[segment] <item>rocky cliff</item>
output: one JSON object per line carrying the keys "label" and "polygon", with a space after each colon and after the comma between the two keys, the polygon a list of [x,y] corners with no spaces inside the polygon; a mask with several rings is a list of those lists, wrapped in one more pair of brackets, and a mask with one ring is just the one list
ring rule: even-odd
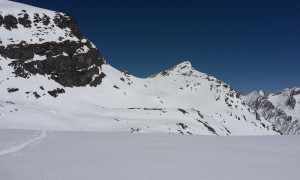
{"label": "rocky cliff", "polygon": [[5,60],[9,62],[9,66],[13,67],[15,76],[24,78],[28,78],[37,74],[42,75],[48,75],[49,77],[65,87],[82,86],[90,85],[91,86],[96,86],[100,84],[102,79],[105,75],[101,71],[101,65],[105,63],[100,53],[93,44],[82,35],[76,22],[72,17],[66,14],[37,8],[21,4],[8,1],[1,2],[0,17],[0,54]]}
{"label": "rocky cliff", "polygon": [[275,125],[277,129],[279,129],[282,133],[287,135],[300,134],[300,122],[299,124],[300,116],[300,88],[287,88],[281,91],[274,93],[269,94],[263,91],[255,91],[246,96],[243,96],[243,98],[248,105],[254,110],[256,111],[263,117]]}

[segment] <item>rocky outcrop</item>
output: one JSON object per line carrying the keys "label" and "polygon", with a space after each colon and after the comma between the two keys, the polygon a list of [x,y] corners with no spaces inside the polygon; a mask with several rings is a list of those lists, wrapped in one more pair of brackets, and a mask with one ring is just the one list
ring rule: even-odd
{"label": "rocky outcrop", "polygon": [[[65,87],[82,86],[90,85],[95,86],[99,85],[105,76],[105,74],[101,72],[101,65],[105,63],[99,51],[88,41],[83,37],[75,20],[71,16],[61,13],[56,13],[52,19],[56,26],[62,29],[68,29],[65,34],[71,37],[76,37],[77,40],[67,40],[63,41],[65,38],[61,36],[60,41],[55,41],[40,43],[34,43],[23,41],[17,44],[12,43],[5,46],[0,46],[0,55],[5,58],[11,60],[9,65],[13,67],[15,76],[24,78],[28,78],[32,75],[47,75],[58,83]],[[26,9],[21,11],[18,18],[11,15],[0,16],[0,27],[2,24],[9,31],[18,28],[18,24],[28,28],[35,26],[39,23],[48,26],[51,19],[48,15],[39,13],[34,13],[34,21],[32,22],[29,16],[26,12]],[[35,34],[38,36],[40,32],[39,31]],[[44,31],[46,29],[49,27],[44,27]]]}
{"label": "rocky outcrop", "polygon": [[36,24],[40,22],[42,22],[43,25],[48,26],[50,22],[50,17],[45,14],[44,13],[41,17],[38,13],[35,13],[34,16],[34,21],[32,21]]}
{"label": "rocky outcrop", "polygon": [[33,23],[29,20],[29,16],[26,12],[23,17],[19,17],[18,20],[19,24],[23,25],[25,28],[30,28],[31,27],[31,23]]}
{"label": "rocky outcrop", "polygon": [[17,88],[9,88],[6,90],[10,93],[19,91],[19,89]]}
{"label": "rocky outcrop", "polygon": [[[246,96],[242,97],[245,101],[252,109],[256,111],[262,116],[269,121],[274,124],[277,129],[279,129],[282,134],[300,134],[299,116],[297,107],[300,108],[300,103],[298,95],[300,94],[300,88],[288,88],[276,93],[268,94],[262,91],[255,91]],[[298,101],[296,100],[298,97]]]}
{"label": "rocky outcrop", "polygon": [[60,28],[62,29],[69,28],[72,30],[72,34],[79,38],[80,39],[84,38],[83,37],[82,34],[81,34],[78,26],[76,20],[71,17],[71,16],[60,13],[57,13],[54,19],[55,24]]}
{"label": "rocky outcrop", "polygon": [[[14,71],[15,75],[20,77],[27,78],[31,76],[29,75],[34,75],[38,74],[43,75],[50,75],[51,78],[60,84],[64,86],[70,87],[77,86],[85,86],[92,82],[94,76],[99,77],[101,64],[104,64],[103,58],[101,56],[98,50],[92,47],[92,45],[88,42],[84,43],[80,43],[72,41],[66,41],[61,43],[54,42],[50,42],[42,44],[28,44],[25,42],[15,45],[10,45],[0,50],[0,54],[1,56],[14,60],[9,64],[14,67]],[[85,45],[88,49],[89,47],[89,51],[82,53],[77,53],[79,49],[83,49]],[[33,60],[35,55],[46,57],[42,60]]]}
{"label": "rocky outcrop", "polygon": [[48,91],[48,93],[52,96],[56,98],[58,95],[58,94],[62,94],[65,93],[65,90],[61,88],[58,88],[51,91]]}
{"label": "rocky outcrop", "polygon": [[2,26],[4,18],[3,20],[3,18],[1,14],[0,15],[0,28]]}

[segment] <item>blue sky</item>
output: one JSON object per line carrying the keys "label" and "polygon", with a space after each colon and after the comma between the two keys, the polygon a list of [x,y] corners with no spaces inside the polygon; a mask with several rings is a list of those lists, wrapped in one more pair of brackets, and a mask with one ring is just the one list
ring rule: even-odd
{"label": "blue sky", "polygon": [[189,60],[196,70],[211,74],[228,83],[236,90],[247,93],[257,89],[261,89],[271,92],[277,91],[286,87],[300,86],[300,1],[294,0],[281,1],[277,0],[253,0],[249,1],[237,0],[228,1],[220,0],[177,1],[157,0],[115,0],[105,1],[99,0],[95,1],[89,0],[82,1],[66,0],[16,0],[20,2],[48,9],[65,12],[72,15],[78,21],[82,33],[97,46],[108,63],[121,70],[126,70],[130,73],[139,77],[145,77],[171,67],[185,60]]}

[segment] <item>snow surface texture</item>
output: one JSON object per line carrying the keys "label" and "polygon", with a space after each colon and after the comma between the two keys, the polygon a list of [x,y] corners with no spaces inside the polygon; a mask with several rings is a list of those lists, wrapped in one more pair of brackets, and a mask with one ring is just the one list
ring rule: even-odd
{"label": "snow surface texture", "polygon": [[287,88],[283,90],[276,93],[267,94],[263,91],[255,91],[246,96],[243,96],[244,101],[254,110],[257,110],[260,115],[265,118],[276,126],[283,134],[290,135],[296,134],[299,135],[300,133],[300,88],[293,87],[295,88]]}
{"label": "snow surface texture", "polygon": [[[46,132],[47,137],[16,152],[0,156],[0,180],[80,180],[85,179],[94,180],[103,179],[146,180],[150,179],[163,180],[169,179],[176,180],[188,179],[193,180],[203,179],[210,180],[298,180],[300,176],[299,168],[300,156],[300,145],[299,136],[278,136],[232,137],[192,136],[172,136],[157,134],[137,134],[86,132]],[[7,143],[11,147],[14,142],[20,143],[43,133],[39,131],[5,130],[0,130],[0,152]]]}
{"label": "snow surface texture", "polygon": [[[25,77],[16,76],[16,66],[11,66],[11,62],[22,62],[24,66],[28,65],[27,61],[38,61],[45,58],[40,52],[40,55],[35,54],[33,58],[25,61],[1,57],[0,55],[0,127],[10,129],[60,130],[79,131],[98,131],[142,133],[197,134],[202,135],[270,135],[278,134],[271,123],[260,117],[244,103],[239,94],[234,91],[230,86],[214,77],[198,71],[193,68],[190,62],[186,61],[170,69],[145,79],[137,78],[125,72],[121,72],[106,64],[95,67],[106,76],[101,81],[100,85],[96,87],[87,86],[83,87],[65,87],[53,80],[53,75],[30,73]],[[9,14],[19,17],[25,8],[26,13],[31,17],[38,13],[40,17],[49,17],[51,26],[54,30],[44,27],[33,26],[29,28],[20,27],[9,30],[2,25],[0,35],[4,45],[23,41],[40,44],[53,41],[60,42],[59,37],[73,41],[79,41],[70,36],[68,27],[58,28],[53,20],[58,13],[13,2],[1,1],[0,11],[4,18]],[[52,66],[63,66],[55,75],[59,76],[66,72],[62,71],[65,63],[57,63]],[[84,53],[89,50],[84,45],[81,50],[75,53]],[[33,64],[29,69],[42,70],[46,67],[35,69],[39,64]],[[39,30],[44,28],[47,33],[46,38]],[[58,90],[55,98],[51,93],[54,89]],[[14,38],[12,42],[7,41],[7,38]],[[85,43],[86,39],[81,39],[80,43]],[[55,60],[60,62],[65,59],[61,58]],[[95,68],[94,64],[86,69]],[[80,75],[80,69],[74,72]],[[72,81],[72,74],[67,74]],[[85,79],[81,75],[77,79]],[[42,20],[40,26],[45,26]],[[61,18],[63,22],[68,20]],[[40,38],[45,39],[40,42]],[[99,74],[95,74],[95,79]],[[91,61],[87,58],[86,62]]]}
{"label": "snow surface texture", "polygon": [[[46,131],[41,131],[41,132],[38,136],[34,136],[30,138],[29,139],[24,141],[24,140],[19,143],[20,144],[11,143],[11,145],[7,144],[3,145],[6,147],[0,149],[0,156],[3,156],[9,154],[15,153],[19,151],[20,151],[28,146],[29,146],[41,140],[47,138]],[[0,146],[1,148],[1,144]]]}

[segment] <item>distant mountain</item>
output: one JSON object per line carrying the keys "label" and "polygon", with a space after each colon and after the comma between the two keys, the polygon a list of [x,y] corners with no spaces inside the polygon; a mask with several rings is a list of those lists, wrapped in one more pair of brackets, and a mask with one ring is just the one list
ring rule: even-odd
{"label": "distant mountain", "polygon": [[106,63],[100,53],[92,43],[82,36],[74,19],[66,14],[42,9],[18,3],[1,0],[0,5],[0,94],[0,128],[58,130],[89,131],[116,131],[136,133],[160,133],[183,134],[220,135],[272,135],[279,134],[274,126],[253,110],[241,99],[240,94],[235,91],[227,84],[210,75],[198,71],[193,68],[190,62],[186,61],[172,68],[145,79],[135,77],[127,72],[121,72]]}
{"label": "distant mountain", "polygon": [[284,134],[289,135],[300,134],[300,88],[293,87],[295,88],[287,88],[283,90],[276,93],[267,94],[266,92],[262,91],[255,91],[246,96],[243,96],[244,101],[254,110],[256,110],[259,114],[270,122],[274,124],[276,128],[280,130]]}

